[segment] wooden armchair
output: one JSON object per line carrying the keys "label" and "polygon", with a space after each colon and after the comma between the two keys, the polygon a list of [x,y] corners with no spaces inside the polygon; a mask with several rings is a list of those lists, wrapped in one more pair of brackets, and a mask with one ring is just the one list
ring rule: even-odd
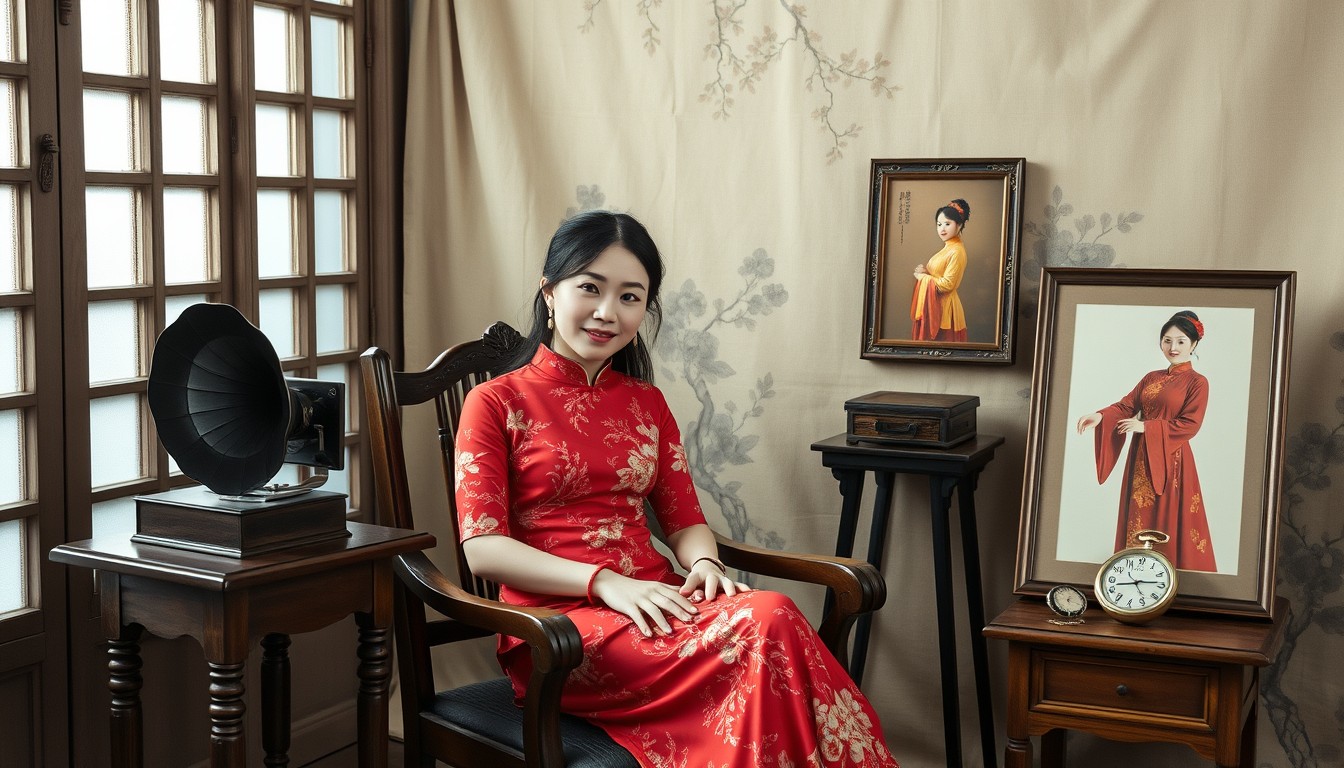
{"label": "wooden armchair", "polygon": [[[560,696],[566,677],[582,660],[581,636],[566,615],[554,611],[512,606],[497,601],[498,587],[471,574],[460,544],[454,493],[454,437],[466,392],[487,379],[523,338],[510,326],[497,322],[479,339],[446,349],[425,371],[394,372],[388,353],[374,346],[361,355],[361,367],[376,483],[378,524],[411,529],[415,524],[409,492],[402,429],[402,409],[434,404],[445,496],[428,506],[433,514],[446,515],[456,553],[456,580],[440,570],[420,551],[399,557],[395,566],[399,579],[395,607],[395,642],[403,706],[406,765],[433,768],[436,759],[455,766],[599,767],[637,766],[632,756],[585,720],[558,712]],[[885,584],[871,564],[853,559],[792,554],[754,547],[718,536],[719,557],[727,566],[748,572],[827,586],[836,596],[818,631],[826,645],[846,667],[849,630],[858,615],[879,608],[885,600]],[[523,708],[516,707],[507,677],[444,691],[434,690],[430,647],[498,633],[521,638],[531,647],[534,669]],[[427,608],[447,618],[429,620]]]}

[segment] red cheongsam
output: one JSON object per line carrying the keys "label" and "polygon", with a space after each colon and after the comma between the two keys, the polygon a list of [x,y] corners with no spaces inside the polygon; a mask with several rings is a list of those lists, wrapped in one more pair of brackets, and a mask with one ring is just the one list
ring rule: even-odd
{"label": "red cheongsam", "polygon": [[[896,766],[884,743],[875,712],[788,597],[769,591],[750,591],[704,604],[690,624],[669,617],[674,633],[646,638],[627,616],[579,597],[545,595],[504,587],[500,599],[516,605],[549,607],[566,612],[583,636],[584,659],[566,683],[561,708],[594,722],[649,768],[781,766]],[[704,522],[675,421],[658,388],[606,368],[590,386],[583,368],[542,345],[529,365],[474,388],[466,399],[457,437],[456,493],[463,539],[486,534],[505,534],[536,548],[578,562],[606,565],[628,576],[680,585],[685,581],[655,548],[643,514],[648,500],[667,534]],[[521,698],[531,670],[526,646],[513,637],[499,637],[498,658]]]}

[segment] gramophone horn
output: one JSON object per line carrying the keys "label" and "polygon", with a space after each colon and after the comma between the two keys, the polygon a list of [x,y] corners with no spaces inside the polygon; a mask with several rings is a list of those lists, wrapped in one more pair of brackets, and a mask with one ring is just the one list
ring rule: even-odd
{"label": "gramophone horn", "polygon": [[286,439],[290,426],[290,396],[275,351],[265,335],[230,305],[205,303],[190,306],[159,337],[153,353],[148,385],[148,401],[162,443],[186,475],[219,494],[238,495],[260,488],[279,471],[286,458]]}

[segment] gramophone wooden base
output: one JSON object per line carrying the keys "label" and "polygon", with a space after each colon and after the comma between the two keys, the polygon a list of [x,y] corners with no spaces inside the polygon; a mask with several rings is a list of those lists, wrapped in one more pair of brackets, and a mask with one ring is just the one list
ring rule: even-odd
{"label": "gramophone wooden base", "polygon": [[204,487],[195,486],[149,495],[136,497],[137,533],[132,536],[132,541],[230,557],[242,558],[350,536],[346,523],[346,495],[317,489],[301,496],[257,503],[226,501]]}

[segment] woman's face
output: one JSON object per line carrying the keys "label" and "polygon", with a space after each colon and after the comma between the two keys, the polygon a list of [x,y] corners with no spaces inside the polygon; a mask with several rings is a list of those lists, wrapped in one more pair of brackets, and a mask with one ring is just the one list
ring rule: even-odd
{"label": "woman's face", "polygon": [[936,220],[936,226],[938,234],[941,240],[946,241],[951,238],[958,236],[961,230],[961,226],[957,223],[949,218],[943,213],[939,213]]}
{"label": "woman's face", "polygon": [[1170,326],[1164,331],[1160,343],[1161,350],[1170,364],[1175,364],[1189,361],[1197,343],[1192,341],[1187,335],[1174,326]]}
{"label": "woman's face", "polygon": [[646,313],[649,278],[647,272],[634,254],[620,244],[612,244],[580,273],[552,284],[543,283],[542,291],[555,319],[551,346],[553,351],[580,364],[592,379],[607,361],[634,338]]}

